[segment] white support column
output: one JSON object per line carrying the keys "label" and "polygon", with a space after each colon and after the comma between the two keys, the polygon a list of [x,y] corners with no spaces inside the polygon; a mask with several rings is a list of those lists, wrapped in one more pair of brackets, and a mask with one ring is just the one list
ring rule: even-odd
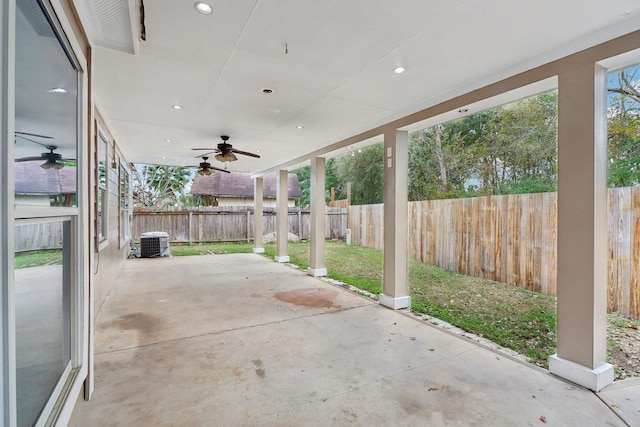
{"label": "white support column", "polygon": [[606,363],[607,262],[607,198],[606,175],[607,171],[606,70],[592,64],[560,74],[558,82],[559,105],[558,138],[558,225],[557,262],[558,280],[557,289],[558,305],[557,354],[550,357],[550,372],[595,391],[599,390],[613,382],[614,374],[612,365]]}
{"label": "white support column", "polygon": [[253,253],[264,253],[263,238],[264,231],[263,224],[263,177],[256,177],[254,180],[254,238]]}
{"label": "white support column", "polygon": [[288,254],[288,170],[281,170],[277,172],[276,183],[276,216],[277,220],[276,229],[276,244],[277,248],[274,260],[281,263],[289,262],[290,258]]}
{"label": "white support column", "polygon": [[384,135],[384,262],[383,293],[379,298],[380,304],[393,309],[402,309],[410,306],[410,299],[408,295],[407,272],[407,247],[408,185],[407,177],[408,163],[408,131],[387,130]]}
{"label": "white support column", "polygon": [[308,269],[308,274],[315,277],[326,276],[327,272],[325,264],[325,158],[317,157],[311,160],[311,203],[310,232],[310,266]]}

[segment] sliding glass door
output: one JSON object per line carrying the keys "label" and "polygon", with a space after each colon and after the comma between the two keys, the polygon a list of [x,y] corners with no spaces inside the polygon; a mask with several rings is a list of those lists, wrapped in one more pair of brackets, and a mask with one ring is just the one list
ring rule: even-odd
{"label": "sliding glass door", "polygon": [[49,3],[44,0],[15,0],[15,107],[13,145],[14,199],[14,264],[13,285],[8,292],[14,316],[13,328],[15,363],[15,389],[11,391],[15,400],[17,427],[42,426],[54,419],[65,390],[80,363],[77,348],[81,345],[78,330],[80,311],[81,277],[78,229],[79,219],[79,162],[80,108],[79,99],[81,75],[77,61]]}

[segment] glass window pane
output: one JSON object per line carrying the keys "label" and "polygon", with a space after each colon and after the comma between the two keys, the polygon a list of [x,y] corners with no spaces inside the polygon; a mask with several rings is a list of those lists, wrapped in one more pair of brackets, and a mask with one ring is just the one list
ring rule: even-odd
{"label": "glass window pane", "polygon": [[70,221],[56,221],[43,223],[15,226],[15,303],[17,418],[19,427],[31,426],[37,419],[71,360],[70,319]]}
{"label": "glass window pane", "polygon": [[130,229],[130,209],[129,205],[130,199],[130,173],[128,168],[124,164],[120,164],[120,188],[119,195],[120,217],[120,241],[122,245],[129,239]]}
{"label": "glass window pane", "polygon": [[16,19],[15,80],[15,203],[22,204],[53,206],[76,206],[77,175],[76,170],[78,115],[78,74],[46,15],[41,8],[37,0],[17,0]]}

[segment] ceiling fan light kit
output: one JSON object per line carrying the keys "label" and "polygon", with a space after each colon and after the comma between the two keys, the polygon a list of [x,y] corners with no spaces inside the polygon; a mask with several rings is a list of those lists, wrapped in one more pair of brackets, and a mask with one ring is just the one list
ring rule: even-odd
{"label": "ceiling fan light kit", "polygon": [[214,157],[221,162],[233,162],[239,160],[235,154],[239,154],[247,156],[256,158],[260,158],[260,155],[236,149],[230,144],[227,143],[230,137],[226,135],[222,135],[221,138],[223,142],[218,144],[216,149],[208,148],[192,148],[192,150],[204,150],[209,152],[204,154],[196,157],[201,157],[206,160],[209,157],[204,157],[210,154],[217,153]]}
{"label": "ceiling fan light kit", "polygon": [[[207,162],[208,158],[207,156],[202,156],[203,162],[201,162],[198,166],[198,168],[197,175],[204,176],[208,176],[215,172],[213,171],[218,171],[226,173],[230,173],[228,170],[215,167],[211,166],[211,164]],[[194,166],[186,166],[189,167],[196,167]]]}
{"label": "ceiling fan light kit", "polygon": [[216,160],[220,161],[221,162],[229,162],[236,161],[237,157],[233,154],[233,152],[228,151],[226,152],[220,153],[215,155]]}
{"label": "ceiling fan light kit", "polygon": [[53,161],[47,160],[47,161],[39,166],[44,169],[49,169],[53,168],[55,170],[63,169],[64,165],[62,162],[57,161]]}

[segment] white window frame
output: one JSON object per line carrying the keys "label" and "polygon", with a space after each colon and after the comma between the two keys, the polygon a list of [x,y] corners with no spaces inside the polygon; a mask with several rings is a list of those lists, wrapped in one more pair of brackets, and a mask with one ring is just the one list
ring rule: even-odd
{"label": "white window frame", "polygon": [[[96,212],[96,228],[97,250],[100,251],[106,248],[109,244],[109,195],[108,191],[109,187],[109,142],[104,132],[100,126],[96,126],[96,165],[95,169],[96,195],[96,202],[95,206]],[[104,164],[103,169],[104,177],[100,178],[100,159],[102,153],[104,160]]]}
{"label": "white window frame", "polygon": [[127,163],[123,161],[120,161],[118,171],[118,195],[119,217],[119,232],[120,248],[122,248],[130,241],[131,199],[131,172]]}

